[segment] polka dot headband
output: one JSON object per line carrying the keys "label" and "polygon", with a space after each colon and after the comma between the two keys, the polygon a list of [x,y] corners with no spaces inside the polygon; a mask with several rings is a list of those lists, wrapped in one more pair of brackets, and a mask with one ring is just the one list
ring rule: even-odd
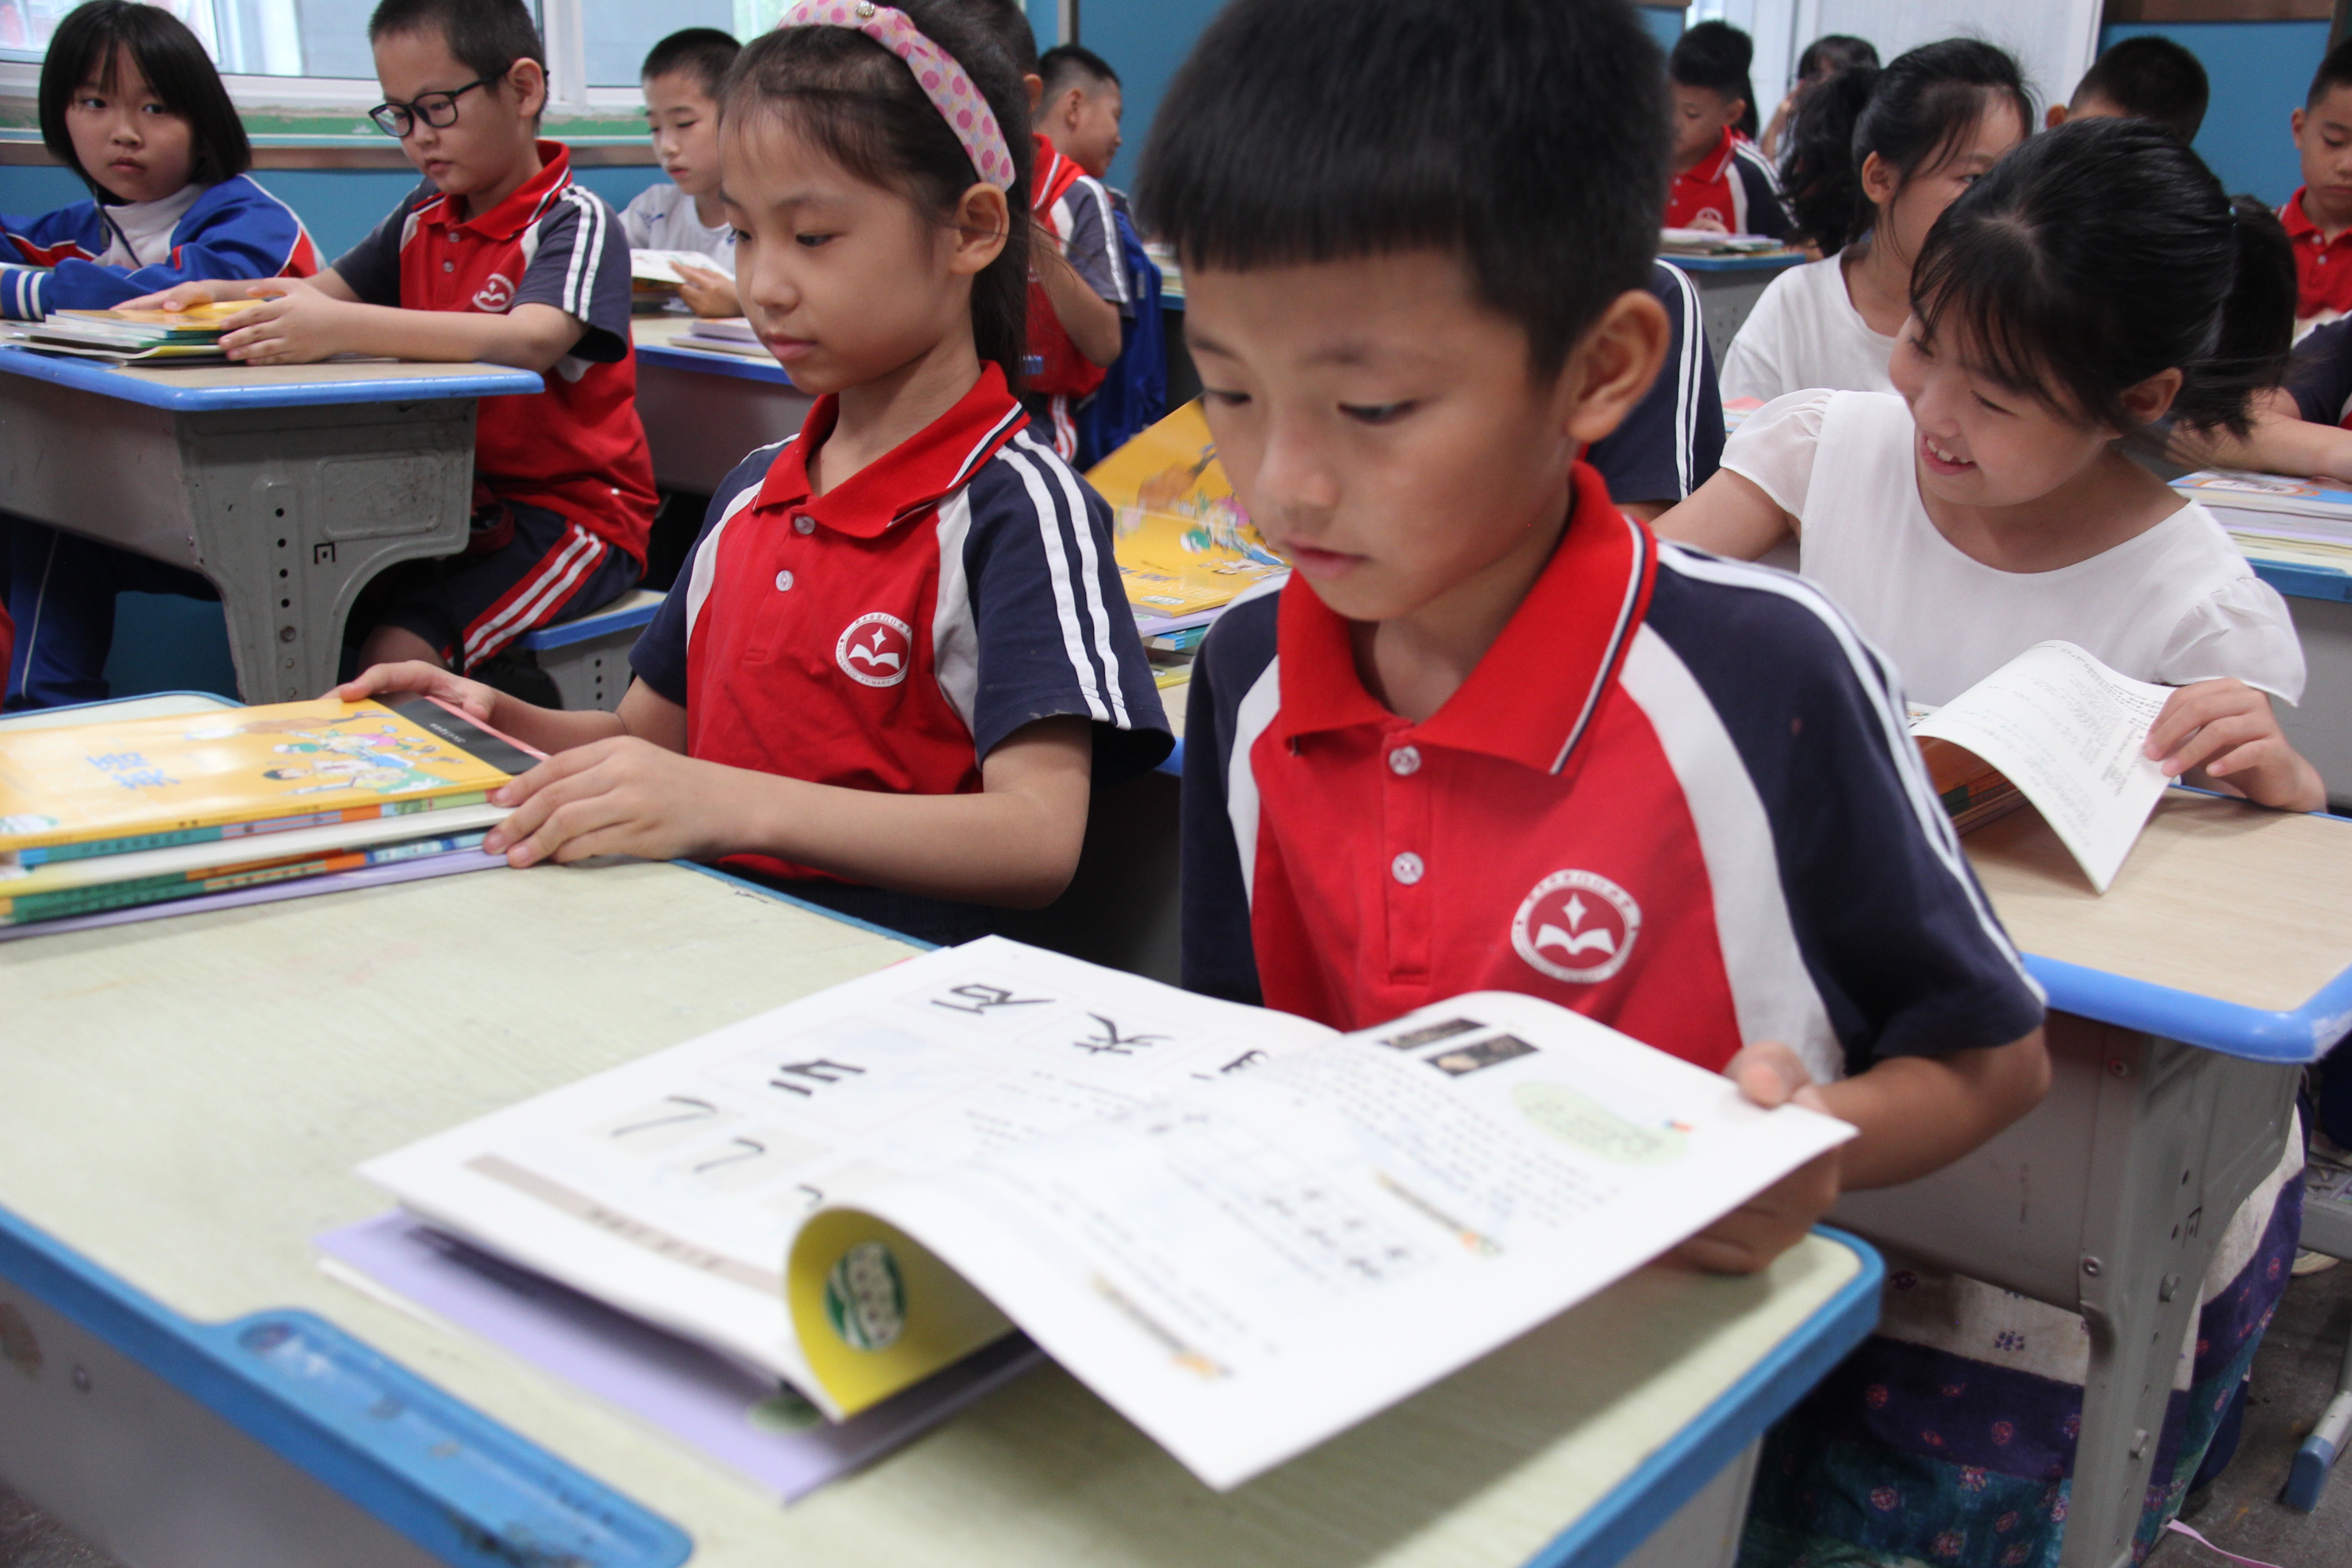
{"label": "polka dot headband", "polygon": [[777,23],[777,30],[815,26],[836,26],[857,31],[888,49],[904,62],[965,150],[981,179],[1009,191],[1015,180],[1015,166],[996,118],[961,65],[921,32],[903,11],[865,0],[797,0]]}

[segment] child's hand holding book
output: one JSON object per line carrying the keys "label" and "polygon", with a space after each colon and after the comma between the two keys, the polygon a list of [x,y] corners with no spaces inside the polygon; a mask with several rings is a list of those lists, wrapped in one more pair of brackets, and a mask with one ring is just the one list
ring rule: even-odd
{"label": "child's hand holding book", "polygon": [[2181,777],[2200,767],[2212,785],[2264,805],[2297,811],[2326,810],[2326,789],[2315,769],[2286,741],[2267,694],[2235,679],[2216,679],[2175,689],[2151,728],[2144,750],[2168,777]]}

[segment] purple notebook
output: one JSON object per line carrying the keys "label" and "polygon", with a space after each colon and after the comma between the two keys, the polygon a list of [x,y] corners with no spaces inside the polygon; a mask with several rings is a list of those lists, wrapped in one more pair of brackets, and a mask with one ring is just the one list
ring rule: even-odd
{"label": "purple notebook", "polygon": [[887,1454],[1039,1363],[1045,1358],[1025,1337],[1012,1336],[845,1422],[831,1425],[798,1394],[728,1359],[551,1280],[473,1248],[401,1210],[316,1237],[320,1251],[398,1297],[635,1415],[790,1502]]}
{"label": "purple notebook", "polygon": [[351,889],[507,868],[504,858],[470,848],[438,855],[336,872],[79,916],[0,927],[0,942],[58,932],[91,929]]}

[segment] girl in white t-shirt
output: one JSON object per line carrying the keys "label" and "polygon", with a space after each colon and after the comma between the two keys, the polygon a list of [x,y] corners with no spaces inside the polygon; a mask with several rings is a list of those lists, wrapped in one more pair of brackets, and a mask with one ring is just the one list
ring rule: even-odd
{"label": "girl in white t-shirt", "polygon": [[[2250,395],[2282,374],[2292,320],[2295,267],[2279,222],[2247,198],[2234,205],[2193,153],[2147,121],[2074,121],[2013,152],[1953,205],[1926,239],[1893,369],[1898,394],[1799,392],[1753,414],[1727,447],[1718,476],[1657,523],[1661,535],[1750,559],[1794,533],[1805,575],[1820,579],[1925,701],[1942,701],[2041,639],[2071,639],[2129,676],[2177,684],[2147,747],[2173,775],[2194,768],[2269,805],[2311,809],[2324,804],[2318,778],[2281,736],[2266,694],[2297,695],[2304,668],[2283,604],[2252,576],[2216,522],[2126,457],[2125,445],[2156,447],[2160,419],[2189,429],[2244,428]],[[2078,1315],[1891,1253],[1878,1331],[1768,1437],[1740,1557],[1743,1568],[1790,1568],[1798,1563],[2055,1563],[2068,1508],[2064,1484],[2082,1414],[2088,1326]],[[2250,1365],[2294,1260],[2301,1141],[2290,1136],[2279,1163],[2222,1228],[2158,1449],[2134,1542],[2145,1552],[2179,1507]]]}
{"label": "girl in white t-shirt", "polygon": [[1958,203],[1927,241],[1893,369],[1896,394],[1804,391],[1777,399],[1749,417],[1727,447],[1721,473],[1658,523],[1665,535],[1750,559],[1795,534],[1802,574],[1821,582],[1902,670],[1913,699],[1942,704],[2038,640],[2070,639],[2129,677],[2179,687],[2151,737],[2151,755],[2273,806],[2318,810],[2326,801],[2316,773],[2281,735],[2269,699],[2300,700],[2304,662],[2284,601],[2251,570],[2218,521],[2124,455],[2126,440],[2155,445],[2154,425],[2169,413],[2179,429],[2244,428],[2250,393],[2261,377],[2276,378],[2290,314],[2270,315],[2292,261],[2275,221],[2249,204],[2236,210],[2195,155],[2138,121],[2073,123],[2018,152]]}
{"label": "girl in white t-shirt", "polygon": [[2016,61],[2003,50],[1977,39],[1953,38],[1911,49],[1882,71],[1858,67],[1806,88],[1799,100],[1781,175],[1800,229],[1825,258],[1782,273],[1768,287],[1726,353],[1721,380],[1724,397],[1768,400],[1807,387],[1886,391],[1895,333],[1909,312],[1911,270],[1921,244],[1936,219],[1975,179],[2025,136],[2032,111]]}

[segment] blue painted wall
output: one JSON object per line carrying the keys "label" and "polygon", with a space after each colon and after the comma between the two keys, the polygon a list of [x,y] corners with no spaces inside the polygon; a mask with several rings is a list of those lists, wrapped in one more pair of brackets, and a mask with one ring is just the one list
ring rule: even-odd
{"label": "blue painted wall", "polygon": [[1167,87],[1198,36],[1221,8],[1221,0],[1080,0],[1079,40],[1118,71],[1122,82],[1124,144],[1110,171],[1110,184],[1124,189],[1132,185],[1152,118]]}
{"label": "blue painted wall", "polygon": [[1683,8],[1644,5],[1640,9],[1641,18],[1663,48],[1670,50],[1685,28],[1685,12]]}
{"label": "blue painted wall", "polygon": [[2195,146],[2231,192],[2248,192],[2274,206],[2287,200],[2301,183],[2297,158],[2290,137],[2289,115],[2302,104],[2311,78],[2326,50],[2328,23],[2313,21],[2115,24],[2102,29],[2101,48],[2126,37],[2154,33],[2175,39],[2199,57],[2212,84],[2210,106]]}
{"label": "blue painted wall", "polygon": [[[416,176],[403,171],[270,170],[258,172],[256,178],[300,214],[323,255],[331,260],[364,237],[415,184]],[[58,167],[0,167],[0,213],[28,215],[49,210],[88,195],[75,175]],[[640,191],[663,177],[656,167],[588,168],[579,172],[580,181],[619,208]]]}

